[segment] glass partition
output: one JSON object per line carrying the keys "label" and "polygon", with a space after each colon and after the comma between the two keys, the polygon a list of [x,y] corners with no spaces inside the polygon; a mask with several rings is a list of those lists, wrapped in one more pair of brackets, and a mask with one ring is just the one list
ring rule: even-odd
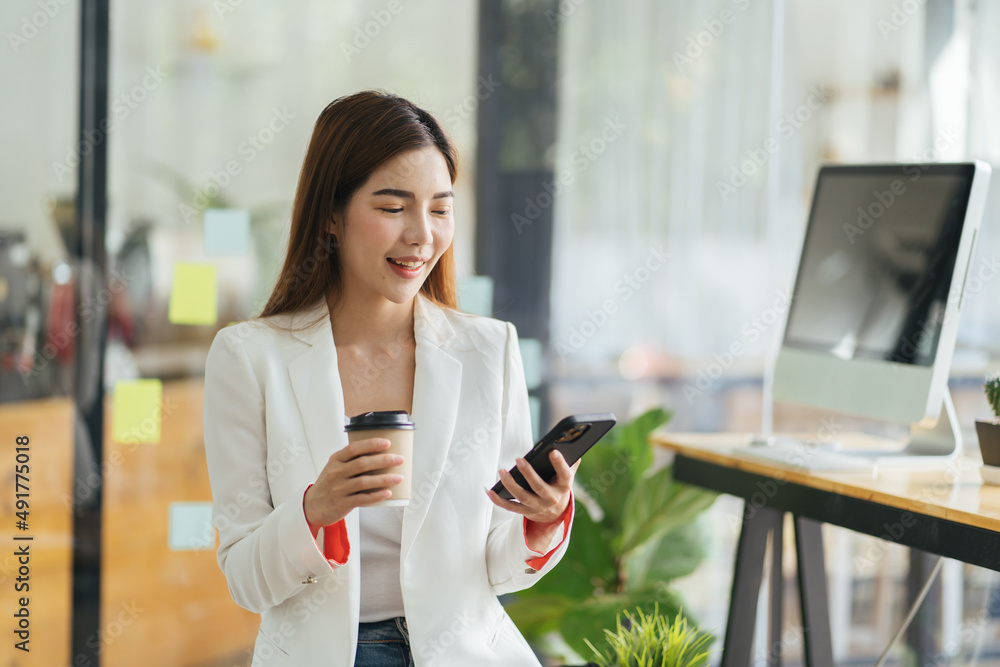
{"label": "glass partition", "polygon": [[73,395],[74,365],[79,342],[75,319],[74,286],[81,269],[70,258],[79,157],[87,147],[76,141],[78,98],[79,4],[74,0],[39,2],[16,0],[0,4],[0,18],[5,45],[0,50],[0,82],[4,83],[0,111],[0,305],[0,434],[5,484],[0,513],[4,547],[0,560],[0,608],[5,616],[3,662],[12,666],[70,664],[71,646],[74,436],[75,415]]}
{"label": "glass partition", "polygon": [[456,186],[456,255],[461,273],[470,271],[474,206],[470,165],[475,164],[476,4],[436,1],[414,5],[402,2],[200,2],[166,3],[144,0],[111,5],[110,109],[115,123],[109,154],[107,247],[110,264],[121,278],[120,309],[111,309],[107,344],[105,457],[102,569],[102,629],[121,624],[122,632],[104,647],[103,665],[247,665],[260,618],[233,603],[216,558],[202,430],[202,376],[208,348],[217,329],[259,313],[271,290],[283,257],[296,181],[316,116],[336,97],[366,88],[381,88],[411,98],[439,117],[456,140],[464,169]]}

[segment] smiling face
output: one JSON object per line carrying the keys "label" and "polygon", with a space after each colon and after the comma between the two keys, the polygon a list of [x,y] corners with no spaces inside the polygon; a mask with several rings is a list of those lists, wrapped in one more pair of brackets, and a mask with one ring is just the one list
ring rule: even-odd
{"label": "smiling face", "polygon": [[337,212],[329,230],[337,235],[344,282],[343,294],[349,298],[382,299],[401,304],[413,299],[442,255],[452,243],[454,231],[452,184],[445,158],[436,147],[426,147],[401,154],[381,165],[353,195],[343,212]]}

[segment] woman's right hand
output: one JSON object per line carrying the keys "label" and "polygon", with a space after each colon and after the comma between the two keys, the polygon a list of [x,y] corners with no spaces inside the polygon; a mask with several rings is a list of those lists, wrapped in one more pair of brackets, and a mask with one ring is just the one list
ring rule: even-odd
{"label": "woman's right hand", "polygon": [[366,506],[391,497],[390,487],[400,483],[402,475],[390,473],[372,475],[363,473],[400,465],[404,459],[399,455],[383,453],[390,445],[389,440],[382,438],[369,438],[354,441],[331,456],[315,482],[305,493],[304,506],[306,520],[314,530],[337,523],[347,515],[353,508]]}

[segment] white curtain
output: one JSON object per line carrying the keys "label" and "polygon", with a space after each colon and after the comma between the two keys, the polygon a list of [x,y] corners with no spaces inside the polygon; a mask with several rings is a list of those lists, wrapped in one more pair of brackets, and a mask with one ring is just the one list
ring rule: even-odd
{"label": "white curtain", "polygon": [[[758,374],[769,346],[781,332],[780,318],[793,279],[816,171],[820,163],[908,160],[930,148],[932,160],[992,159],[1000,142],[991,122],[998,112],[998,7],[993,3],[906,3],[860,0],[833,3],[816,0],[703,0],[696,2],[638,0],[625,3],[565,3],[557,19],[561,33],[559,142],[553,164],[567,184],[556,197],[551,339],[556,375],[609,370],[628,349],[626,372],[671,372],[680,362],[689,372],[721,356],[730,366]],[[999,279],[968,301],[962,320],[959,345],[997,348]],[[948,11],[947,46],[926,59],[926,6]],[[992,196],[976,261],[997,251],[997,197]],[[955,127],[959,137],[943,151],[933,150],[936,135]],[[654,271],[650,247],[670,253],[666,264]],[[724,355],[738,349],[731,362]]]}
{"label": "white curtain", "polygon": [[[562,23],[560,131],[556,170],[569,169],[576,177],[556,204],[552,339],[556,359],[571,364],[615,358],[630,345],[650,344],[682,358],[710,354],[739,334],[741,319],[762,306],[784,277],[790,263],[779,261],[782,248],[794,248],[795,239],[774,232],[776,216],[768,213],[768,174],[777,164],[772,153],[750,155],[772,136],[785,151],[802,140],[794,135],[785,142],[775,128],[783,62],[775,49],[776,19],[769,3],[698,2],[581,3]],[[599,137],[609,118],[623,126],[621,134],[598,155]],[[671,257],[655,272],[656,261],[646,262],[661,245]],[[745,158],[748,176],[731,174]]]}
{"label": "white curtain", "polygon": [[1000,253],[1000,127],[996,124],[1000,113],[1000,43],[996,40],[1000,29],[1000,2],[979,2],[965,12],[962,26],[969,36],[969,82],[966,97],[968,104],[963,159],[979,159],[992,164],[994,171],[977,250],[974,257],[959,329],[959,345],[971,350],[988,351],[993,360],[1000,356]]}

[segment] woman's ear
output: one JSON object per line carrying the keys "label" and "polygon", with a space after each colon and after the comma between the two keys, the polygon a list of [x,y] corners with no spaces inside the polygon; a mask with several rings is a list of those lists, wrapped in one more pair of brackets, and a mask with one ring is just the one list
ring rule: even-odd
{"label": "woman's ear", "polygon": [[337,235],[340,227],[342,227],[342,224],[338,224],[339,213],[334,213],[329,219],[327,225],[328,236],[327,239],[327,248],[331,251],[335,248],[339,247],[339,240]]}
{"label": "woman's ear", "polygon": [[327,224],[328,230],[327,228],[328,233],[333,234],[339,232],[343,226],[344,212],[344,207],[337,207],[330,212],[330,217]]}

